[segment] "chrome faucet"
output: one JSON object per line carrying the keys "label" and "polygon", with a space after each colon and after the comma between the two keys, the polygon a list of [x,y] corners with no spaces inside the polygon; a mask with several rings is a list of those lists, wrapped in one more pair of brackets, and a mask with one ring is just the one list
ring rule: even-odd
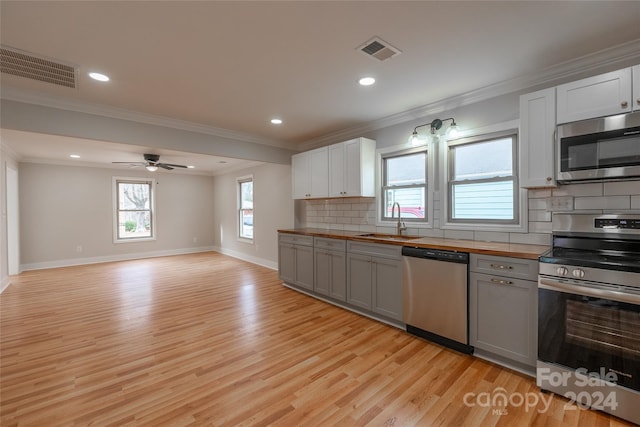
{"label": "chrome faucet", "polygon": [[397,229],[397,235],[402,235],[402,231],[406,231],[406,227],[405,225],[401,220],[401,210],[400,206],[398,202],[394,202],[392,206],[392,214],[391,219],[395,218],[395,208],[397,204],[398,210],[398,219],[396,227]]}

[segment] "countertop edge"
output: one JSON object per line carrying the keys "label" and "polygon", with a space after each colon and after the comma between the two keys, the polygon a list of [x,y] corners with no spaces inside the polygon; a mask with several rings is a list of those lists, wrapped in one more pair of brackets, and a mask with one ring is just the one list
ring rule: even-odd
{"label": "countertop edge", "polygon": [[304,235],[308,236],[365,242],[401,246],[408,246],[464,252],[496,256],[501,256],[524,259],[534,260],[538,260],[539,256],[546,252],[549,248],[549,246],[518,243],[491,242],[468,240],[425,237],[409,240],[395,240],[382,238],[364,237],[357,236],[365,232],[351,231],[307,229],[279,229],[277,233]]}

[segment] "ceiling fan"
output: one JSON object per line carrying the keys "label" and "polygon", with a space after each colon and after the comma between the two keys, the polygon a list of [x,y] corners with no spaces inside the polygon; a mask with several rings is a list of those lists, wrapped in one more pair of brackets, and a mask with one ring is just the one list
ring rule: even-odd
{"label": "ceiling fan", "polygon": [[139,166],[143,166],[149,171],[153,172],[160,168],[168,170],[172,170],[175,168],[187,168],[187,166],[183,165],[164,163],[159,162],[159,155],[153,154],[144,154],[144,162],[111,162],[117,164],[128,164],[134,167]]}

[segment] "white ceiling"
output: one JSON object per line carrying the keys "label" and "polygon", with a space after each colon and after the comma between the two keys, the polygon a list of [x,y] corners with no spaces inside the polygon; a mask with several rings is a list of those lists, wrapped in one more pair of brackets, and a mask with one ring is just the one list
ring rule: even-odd
{"label": "white ceiling", "polygon": [[[194,2],[92,1],[1,1],[1,44],[78,66],[80,87],[73,90],[2,73],[2,91],[21,92],[173,119],[244,134],[267,144],[292,148],[321,137],[487,87],[540,74],[555,66],[640,38],[640,1],[577,1],[557,2],[535,1],[407,1],[198,1]],[[64,157],[59,149],[75,142],[58,138],[28,147],[30,138],[21,133],[4,131],[1,140],[17,153],[32,158]],[[363,55],[357,48],[375,35],[403,51],[398,57],[382,62]],[[96,159],[128,160],[154,147],[111,146],[107,149],[95,141],[87,145],[110,152],[94,152]],[[197,156],[176,152],[162,152],[164,162],[195,164]],[[90,71],[100,71],[112,77],[109,83],[95,83],[85,75]],[[356,81],[363,75],[375,76],[377,84],[361,88]],[[208,168],[219,166],[219,157],[205,160]],[[275,127],[268,122],[273,117],[281,117],[285,123]]]}

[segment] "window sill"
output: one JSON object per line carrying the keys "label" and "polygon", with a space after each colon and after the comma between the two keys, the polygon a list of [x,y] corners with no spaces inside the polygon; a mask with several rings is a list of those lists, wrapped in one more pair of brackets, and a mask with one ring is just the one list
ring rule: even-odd
{"label": "window sill", "polygon": [[254,239],[252,239],[241,237],[237,237],[236,240],[240,242],[253,245],[254,243]]}
{"label": "window sill", "polygon": [[138,238],[120,239],[116,239],[112,242],[116,244],[125,243],[147,242],[158,240],[154,237],[147,237],[143,238]]}
{"label": "window sill", "polygon": [[529,228],[525,225],[517,224],[496,224],[474,223],[444,223],[440,228],[444,230],[452,230],[475,231],[499,232],[518,233],[527,233]]}

